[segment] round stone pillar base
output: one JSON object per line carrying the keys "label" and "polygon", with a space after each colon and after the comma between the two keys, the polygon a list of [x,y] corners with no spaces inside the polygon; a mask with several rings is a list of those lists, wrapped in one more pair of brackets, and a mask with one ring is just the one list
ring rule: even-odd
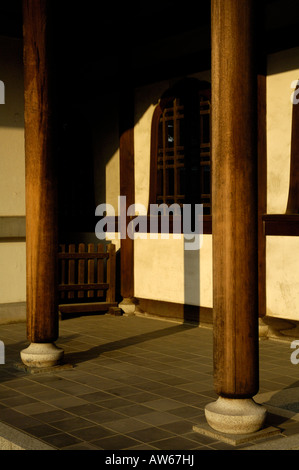
{"label": "round stone pillar base", "polygon": [[255,403],[253,399],[235,399],[219,397],[217,401],[206,405],[205,410],[205,416],[208,423],[214,430],[228,434],[246,434],[258,431],[263,427],[266,416],[266,408],[259,404]]}
{"label": "round stone pillar base", "polygon": [[134,314],[136,307],[136,300],[133,298],[125,298],[119,303],[119,307],[123,310],[125,314],[131,315]]}
{"label": "round stone pillar base", "polygon": [[31,343],[26,349],[22,350],[20,354],[22,361],[25,365],[29,367],[42,368],[55,366],[61,363],[64,353],[62,349],[57,347],[54,343]]}

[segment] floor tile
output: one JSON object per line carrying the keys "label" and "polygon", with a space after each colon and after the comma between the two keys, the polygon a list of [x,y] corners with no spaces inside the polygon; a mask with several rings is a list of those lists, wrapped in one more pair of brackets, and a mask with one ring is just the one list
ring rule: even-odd
{"label": "floor tile", "polygon": [[81,440],[69,434],[65,433],[59,433],[52,435],[43,437],[43,441],[59,449],[68,446],[76,444],[82,442]]}
{"label": "floor tile", "polygon": [[133,446],[140,445],[140,441],[137,440],[121,434],[101,439],[92,442],[92,444],[104,450],[123,450],[128,448],[132,448]]}
{"label": "floor tile", "polygon": [[194,449],[197,447],[197,443],[191,440],[178,436],[174,436],[167,439],[162,440],[154,442],[151,443],[158,448],[160,450],[175,450],[180,449],[189,450]]}
{"label": "floor tile", "polygon": [[81,416],[85,416],[91,413],[97,412],[97,411],[101,410],[101,407],[96,404],[92,403],[83,403],[85,404],[81,404],[72,406],[67,405],[64,409],[65,411],[74,415]]}
{"label": "floor tile", "polygon": [[34,416],[34,415],[42,413],[47,412],[55,411],[57,408],[52,405],[36,401],[35,402],[23,405],[17,406],[14,407],[15,410],[25,414],[26,415],[30,415]]}
{"label": "floor tile", "polygon": [[77,443],[79,444],[75,444],[68,446],[64,447],[63,450],[68,451],[66,450],[73,451],[80,451],[85,450],[90,451],[95,450],[99,450],[98,447],[95,446],[89,443]]}
{"label": "floor tile", "polygon": [[94,425],[93,426],[85,427],[78,429],[69,430],[69,433],[74,436],[84,441],[90,441],[103,438],[104,437],[115,434],[114,432],[108,429],[98,425],[98,426]]}
{"label": "floor tile", "polygon": [[132,432],[127,435],[133,438],[138,439],[144,442],[152,442],[171,437],[173,437],[173,433],[170,432],[158,427],[152,427],[154,426]]}
{"label": "floor tile", "polygon": [[[119,413],[121,413],[125,415],[133,417],[137,417],[140,415],[148,413],[152,411],[151,407],[136,403],[125,406],[122,406],[118,408]],[[147,402],[148,406],[149,402]]]}
{"label": "floor tile", "polygon": [[[197,418],[204,415],[204,406],[217,398],[213,386],[213,376],[212,329],[160,320],[135,317],[90,316],[85,315],[60,322],[60,337],[56,343],[64,348],[66,357],[73,361],[74,368],[47,374],[28,374],[15,368],[14,363],[19,356],[19,348],[27,344],[25,339],[26,325],[0,325],[0,337],[7,341],[6,355],[7,363],[0,368],[0,420],[62,450],[115,450],[119,449],[150,450],[196,449],[201,450],[227,450],[233,447],[194,432],[193,425]],[[261,390],[278,392],[299,386],[297,369],[290,364],[289,344],[269,340],[260,343],[260,378]],[[275,425],[283,427],[287,435],[298,434],[298,423],[283,417],[275,420]]]}
{"label": "floor tile", "polygon": [[103,409],[87,415],[86,414],[86,418],[95,423],[103,424],[112,421],[125,418],[126,417],[123,413],[110,409]]}
{"label": "floor tile", "polygon": [[78,397],[67,395],[64,396],[59,398],[56,398],[56,396],[49,398],[48,399],[49,403],[59,408],[64,408],[73,406],[77,406],[86,404],[85,400]]}
{"label": "floor tile", "polygon": [[[54,411],[48,411],[41,413],[35,415],[35,418],[43,422],[50,423],[60,420],[70,418],[71,414],[63,410],[59,409],[55,409]],[[1,415],[0,418],[1,420]]]}
{"label": "floor tile", "polygon": [[27,416],[22,413],[19,412],[12,409],[6,408],[0,410],[0,420],[17,428],[24,429],[27,427],[34,426],[32,425],[40,424],[38,420],[30,416]]}
{"label": "floor tile", "polygon": [[86,419],[79,417],[72,417],[65,419],[61,420],[52,422],[52,426],[62,431],[70,432],[79,429],[81,429],[89,427],[92,425],[92,422]]}
{"label": "floor tile", "polygon": [[148,426],[147,422],[133,418],[124,418],[126,417],[119,419],[111,421],[106,421],[104,424],[105,427],[119,433],[128,433],[130,432],[139,430],[144,429]]}
{"label": "floor tile", "polygon": [[147,402],[147,407],[153,408],[153,409],[161,411],[173,410],[176,408],[180,408],[182,404],[177,401],[166,398],[159,398],[161,399],[152,400]]}
{"label": "floor tile", "polygon": [[111,394],[101,391],[97,391],[95,392],[79,395],[78,399],[79,398],[80,398],[88,402],[95,403],[100,402],[107,399],[111,398]]}
{"label": "floor tile", "polygon": [[38,438],[42,438],[50,435],[57,434],[58,431],[57,428],[47,424],[37,424],[37,425],[29,427],[26,428],[26,432]]}
{"label": "floor tile", "polygon": [[153,412],[138,416],[138,419],[154,426],[159,426],[167,424],[173,422],[177,421],[178,417],[166,412],[165,412],[154,411],[156,412]]}
{"label": "floor tile", "polygon": [[100,406],[107,409],[116,409],[120,408],[124,406],[129,406],[135,401],[132,397],[126,398],[122,398],[111,396],[111,398],[103,400],[104,401],[99,402],[99,406]]}

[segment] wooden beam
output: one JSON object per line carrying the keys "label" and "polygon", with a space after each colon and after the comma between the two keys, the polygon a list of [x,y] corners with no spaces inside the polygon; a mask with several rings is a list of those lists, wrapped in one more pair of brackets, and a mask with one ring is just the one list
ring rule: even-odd
{"label": "wooden beam", "polygon": [[263,223],[265,236],[299,236],[299,214],[268,214],[263,217]]}
{"label": "wooden beam", "polygon": [[95,303],[90,303],[65,304],[61,304],[59,305],[59,309],[60,313],[70,314],[79,313],[90,313],[108,311],[110,307],[117,307],[117,302],[93,302]]}

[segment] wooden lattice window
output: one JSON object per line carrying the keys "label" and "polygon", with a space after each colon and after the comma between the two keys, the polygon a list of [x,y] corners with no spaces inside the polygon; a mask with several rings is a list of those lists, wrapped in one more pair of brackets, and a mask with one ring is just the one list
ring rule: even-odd
{"label": "wooden lattice window", "polygon": [[183,130],[184,120],[184,106],[180,104],[180,100],[175,98],[164,109],[159,119],[158,130],[157,168],[157,191],[156,202],[169,204],[176,203],[182,204],[185,199],[185,182],[184,143]]}
{"label": "wooden lattice window", "polygon": [[210,130],[211,124],[210,114],[211,110],[210,90],[188,89],[184,92],[162,98],[156,108],[153,117],[152,126],[150,204],[160,204],[165,203],[169,205],[176,203],[181,206],[187,203],[192,204],[199,203],[203,204],[203,213],[207,215],[211,213],[211,176],[210,172],[211,162],[211,134]]}

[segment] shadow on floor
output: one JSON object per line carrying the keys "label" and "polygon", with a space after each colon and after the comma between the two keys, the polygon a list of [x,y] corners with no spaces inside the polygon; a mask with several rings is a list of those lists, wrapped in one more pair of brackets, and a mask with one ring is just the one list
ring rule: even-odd
{"label": "shadow on floor", "polygon": [[[75,365],[100,356],[102,353],[121,349],[130,346],[137,345],[144,342],[169,336],[181,333],[187,330],[198,328],[198,325],[186,324],[181,324],[165,328],[125,338],[92,347],[88,350],[69,353],[65,353],[65,362],[69,362],[70,364]],[[61,337],[59,343],[63,346],[63,342],[69,339]],[[77,334],[79,338],[81,335]],[[58,341],[57,344],[59,346]]]}

